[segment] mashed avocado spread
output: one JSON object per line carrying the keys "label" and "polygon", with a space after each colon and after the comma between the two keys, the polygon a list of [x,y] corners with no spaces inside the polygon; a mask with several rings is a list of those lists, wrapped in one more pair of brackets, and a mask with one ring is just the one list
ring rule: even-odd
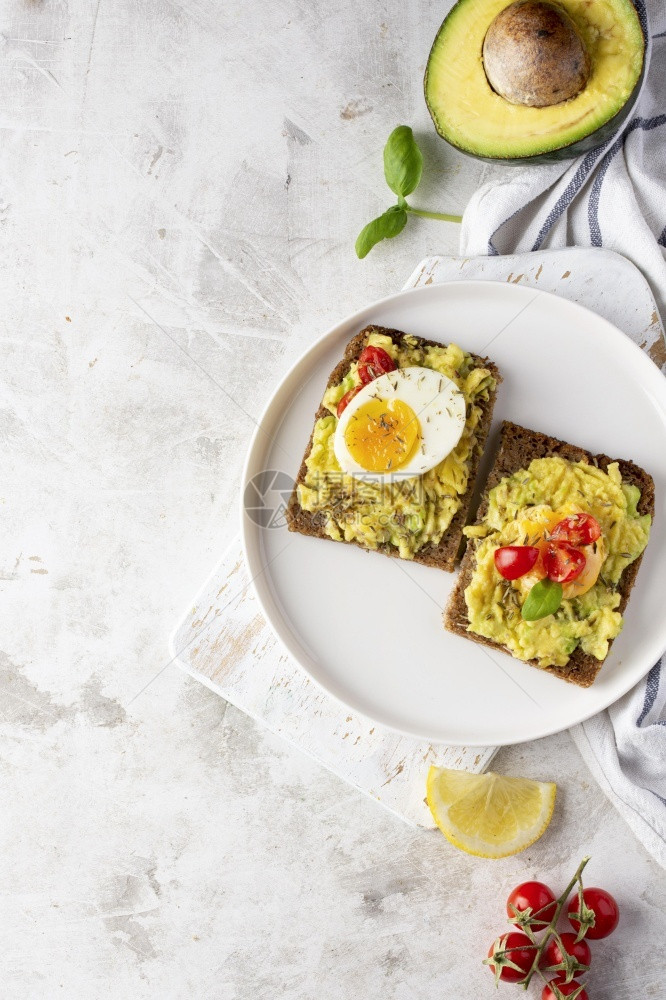
{"label": "mashed avocado spread", "polygon": [[[619,634],[624,620],[617,609],[621,599],[617,587],[624,569],[643,552],[649,537],[651,517],[636,512],[641,493],[637,487],[623,482],[617,462],[610,464],[606,471],[584,462],[570,462],[558,456],[534,460],[528,467],[501,481],[490,493],[487,513],[482,524],[465,528],[465,534],[476,541],[475,568],[469,585],[465,591],[470,631],[490,639],[508,648],[514,656],[522,660],[536,659],[540,666],[564,666],[577,646],[601,661],[606,657],[610,641]],[[555,613],[536,621],[525,621],[521,616],[521,607],[525,597],[520,588],[520,580],[505,581],[494,566],[494,551],[501,546],[526,544],[526,527],[543,518],[552,517],[553,512],[562,517],[581,512],[591,514],[601,526],[604,557],[596,583],[582,596],[565,598]]]}
{"label": "mashed avocado spread", "polygon": [[389,336],[373,332],[368,337],[366,346],[380,347],[389,354],[399,368],[418,366],[429,368],[451,379],[465,396],[466,422],[460,441],[445,459],[425,474],[401,481],[367,482],[343,473],[334,454],[334,437],[338,419],[336,415],[337,406],[343,395],[361,382],[356,361],[352,363],[346,376],[339,384],[327,388],[322,404],[331,414],[316,420],[311,451],[306,461],[307,475],[298,488],[298,501],[304,510],[321,513],[325,532],[334,540],[358,542],[371,550],[387,545],[396,548],[401,558],[411,558],[427,544],[438,544],[460,506],[468,485],[469,463],[477,441],[477,430],[489,392],[495,387],[495,379],[488,369],[476,366],[473,358],[456,345],[421,346],[417,338],[406,336],[396,345]]}

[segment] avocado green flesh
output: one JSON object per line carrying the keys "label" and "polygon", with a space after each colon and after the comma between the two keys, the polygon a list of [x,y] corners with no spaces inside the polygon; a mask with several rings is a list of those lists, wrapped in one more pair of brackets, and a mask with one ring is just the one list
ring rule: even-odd
{"label": "avocado green flesh", "polygon": [[[497,642],[521,660],[537,660],[540,666],[565,666],[576,647],[600,660],[605,659],[610,642],[620,633],[623,620],[617,609],[621,599],[617,587],[624,570],[641,555],[649,539],[651,517],[637,513],[640,492],[637,487],[623,482],[616,462],[605,471],[583,462],[573,463],[559,457],[534,460],[530,466],[501,481],[490,493],[487,513],[482,524],[465,529],[467,536],[476,540],[475,567],[465,594],[470,631]],[[601,544],[605,553],[597,581],[584,595],[564,599],[555,613],[533,622],[523,620],[520,609],[525,598],[519,580],[509,583],[500,576],[494,565],[494,553],[500,546],[525,544],[526,526],[555,511],[559,519],[580,511],[593,515],[602,529]]]}
{"label": "avocado green flesh", "polygon": [[358,543],[373,550],[383,547],[394,548],[402,558],[411,559],[425,545],[439,543],[461,504],[461,498],[467,491],[470,459],[476,446],[477,430],[483,411],[482,405],[496,383],[489,369],[475,366],[472,358],[455,344],[439,347],[421,348],[413,337],[405,337],[397,347],[388,336],[371,332],[366,344],[383,348],[401,369],[415,365],[432,369],[453,380],[464,395],[467,408],[467,418],[460,441],[449,455],[435,467],[421,476],[395,482],[367,482],[343,473],[334,454],[334,436],[338,421],[336,414],[338,402],[347,391],[360,383],[357,362],[353,363],[342,382],[327,389],[322,402],[330,414],[316,420],[311,451],[306,460],[307,471],[304,482],[298,485],[298,502],[305,511],[321,513],[326,534],[334,540]]}
{"label": "avocado green flesh", "polygon": [[644,39],[636,11],[630,0],[560,0],[560,4],[573,20],[591,58],[591,73],[586,87],[575,97],[563,103],[540,108],[512,104],[493,91],[486,77],[482,57],[483,38],[494,17],[508,5],[507,0],[459,0],[441,27],[433,45],[426,70],[425,89],[426,102],[439,134],[458,149],[483,159],[526,162],[562,158],[599,145],[619,126],[635,102],[644,62]]}

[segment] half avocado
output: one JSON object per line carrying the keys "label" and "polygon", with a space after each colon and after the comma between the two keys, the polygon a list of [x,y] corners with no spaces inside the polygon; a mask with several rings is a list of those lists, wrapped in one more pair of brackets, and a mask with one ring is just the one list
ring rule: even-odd
{"label": "half avocado", "polygon": [[491,162],[551,162],[574,157],[599,146],[614,134],[630,113],[638,97],[645,63],[645,41],[637,13],[631,0],[519,0],[510,4],[505,0],[458,0],[439,30],[432,47],[425,74],[425,100],[438,133],[460,151]]}

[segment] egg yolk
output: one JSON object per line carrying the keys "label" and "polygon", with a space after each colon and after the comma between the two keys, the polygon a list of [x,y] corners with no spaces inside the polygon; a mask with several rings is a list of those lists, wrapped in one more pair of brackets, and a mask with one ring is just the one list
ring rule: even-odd
{"label": "egg yolk", "polygon": [[372,398],[365,403],[350,417],[344,436],[349,453],[357,464],[369,472],[389,472],[401,468],[410,458],[421,442],[421,430],[417,415],[409,405],[399,399],[385,400]]}

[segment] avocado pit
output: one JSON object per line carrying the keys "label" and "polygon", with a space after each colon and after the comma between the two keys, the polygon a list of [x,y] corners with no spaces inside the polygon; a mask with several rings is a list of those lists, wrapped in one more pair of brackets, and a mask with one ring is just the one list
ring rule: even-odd
{"label": "avocado pit", "polygon": [[585,87],[589,78],[591,65],[589,55],[573,21],[560,6],[547,0],[518,0],[501,11],[490,24],[483,43],[483,62],[486,76],[492,89],[510,103],[539,108],[563,103],[578,95]]}

